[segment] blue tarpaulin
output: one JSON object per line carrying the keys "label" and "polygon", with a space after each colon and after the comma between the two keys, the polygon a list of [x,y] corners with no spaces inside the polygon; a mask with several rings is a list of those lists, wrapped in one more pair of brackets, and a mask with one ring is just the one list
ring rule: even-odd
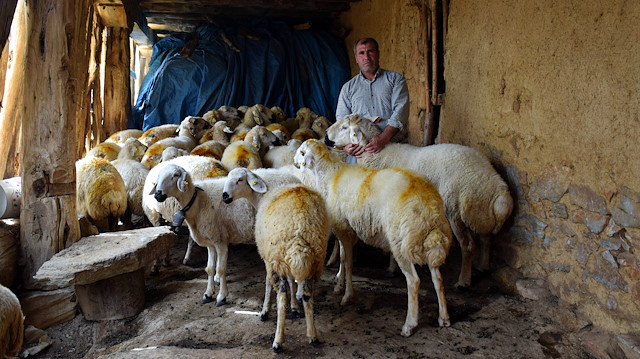
{"label": "blue tarpaulin", "polygon": [[[343,42],[325,30],[317,29],[295,30],[285,23],[260,19],[243,25],[246,29],[242,32],[238,26],[221,26],[209,24],[197,28],[198,45],[188,58],[180,57],[180,51],[188,39],[184,36],[168,36],[157,42],[154,46],[148,72],[143,81],[133,112],[132,122],[128,128],[147,129],[158,125],[172,123],[176,124],[189,115],[201,116],[206,112],[224,105],[238,107],[243,105],[250,106],[260,103],[269,107],[280,106],[289,117],[294,117],[297,110],[302,107],[308,107],[313,111],[334,121],[336,104],[341,86],[350,79],[350,64]],[[246,28],[250,29],[252,36],[247,36]]]}

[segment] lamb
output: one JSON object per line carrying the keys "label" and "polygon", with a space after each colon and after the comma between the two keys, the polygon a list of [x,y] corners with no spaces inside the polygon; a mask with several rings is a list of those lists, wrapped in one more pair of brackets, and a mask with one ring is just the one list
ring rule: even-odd
{"label": "lamb", "polygon": [[331,221],[333,231],[341,244],[341,271],[334,292],[338,293],[345,289],[341,304],[347,304],[353,295],[352,278],[352,248],[359,238],[365,243],[391,251],[407,280],[408,305],[407,316],[401,332],[402,336],[410,336],[418,325],[418,293],[420,281],[414,264],[422,265],[426,264],[430,267],[432,281],[438,297],[439,311],[438,321],[440,326],[450,326],[450,321],[439,267],[445,262],[452,240],[451,230],[445,214],[443,202],[435,187],[423,177],[409,170],[397,168],[375,170],[363,166],[346,164],[323,144],[317,140],[307,140],[298,148],[293,164],[305,171],[311,171],[315,179],[315,188],[324,196]]}
{"label": "lamb", "polygon": [[273,123],[266,126],[266,129],[270,131],[276,135],[280,140],[280,141],[283,145],[287,143],[289,141],[290,137],[290,133],[286,127],[280,123]]}
{"label": "lamb", "polygon": [[306,107],[302,107],[297,111],[296,118],[298,121],[298,127],[291,135],[291,139],[298,139],[303,142],[307,140],[312,138],[316,139],[319,138],[315,131],[314,132],[311,128],[313,121],[319,116]]}
{"label": "lamb", "polygon": [[[378,154],[366,154],[357,159],[357,163],[373,168],[401,167],[413,170],[429,179],[437,188],[444,201],[448,219],[461,248],[462,262],[460,273],[456,286],[462,288],[470,286],[474,246],[472,232],[479,234],[483,244],[480,256],[480,270],[489,269],[489,247],[486,235],[491,233],[496,235],[511,213],[513,206],[513,201],[506,183],[495,170],[488,159],[480,152],[472,148],[455,144],[443,144],[421,147],[398,143],[390,143]],[[363,145],[372,137],[380,133],[379,128],[372,122],[356,114],[351,114],[338,121],[328,129],[326,138],[332,145],[343,146],[349,143],[358,143]]]}
{"label": "lamb", "polygon": [[24,336],[24,318],[19,300],[11,290],[0,284],[0,358],[12,358],[17,357],[22,347]]}
{"label": "lamb", "polygon": [[286,303],[286,288],[287,278],[293,278],[298,284],[297,299],[303,301],[309,341],[314,346],[319,344],[313,318],[313,286],[321,277],[330,229],[328,215],[323,199],[317,192],[299,184],[277,187],[245,168],[237,168],[229,172],[222,195],[224,203],[232,203],[235,198],[247,198],[256,210],[255,241],[260,255],[265,262],[266,274],[266,286],[264,304],[259,318],[266,319],[270,305],[272,287],[277,289],[277,327],[274,341],[272,345],[274,352],[283,352]]}
{"label": "lamb", "polygon": [[261,104],[255,104],[246,111],[242,122],[246,127],[251,128],[258,125],[266,126],[272,122],[273,116],[271,109]]}
{"label": "lamb", "polygon": [[[178,157],[162,162],[150,170],[143,187],[142,205],[144,213],[153,226],[159,226],[163,224],[163,220],[172,221],[174,214],[180,210],[178,201],[172,198],[161,203],[157,202],[152,195],[148,194],[153,186],[159,172],[167,165],[172,164],[180,166],[188,171],[194,180],[202,180],[208,178],[213,178],[226,176],[228,171],[219,161],[209,157],[188,155]],[[190,238],[183,260],[183,265],[189,261],[193,243],[193,239]],[[152,267],[152,272],[157,272],[157,262]]]}
{"label": "lamb", "polygon": [[91,157],[90,156],[76,161],[76,204],[78,216],[84,216],[102,232],[109,230],[114,231],[118,223],[118,219],[123,216],[127,208],[127,190],[124,181],[116,168],[107,159]]}
{"label": "lamb", "polygon": [[[172,163],[166,163],[156,174],[149,173],[151,179],[147,181],[151,186],[147,194],[154,197],[158,202],[163,202],[170,197],[174,197],[182,207],[175,215],[182,214],[182,219],[186,220],[190,235],[198,245],[208,248],[208,258],[206,270],[208,274],[207,288],[203,296],[202,303],[212,302],[214,281],[213,263],[216,259],[216,269],[215,274],[219,279],[220,286],[216,299],[216,307],[225,304],[228,293],[226,278],[226,269],[229,243],[254,243],[255,209],[246,201],[238,201],[230,205],[223,205],[222,200],[222,194],[226,178],[208,178],[194,183],[189,172],[182,167]],[[271,174],[280,178],[279,183],[294,183],[299,180],[295,177],[272,170]]]}
{"label": "lamb", "polygon": [[227,121],[218,121],[213,124],[211,128],[206,130],[201,138],[199,142],[201,144],[205,142],[213,140],[218,141],[224,144],[225,146],[229,144],[229,136],[227,131],[229,130]]}
{"label": "lamb", "polygon": [[131,213],[140,216],[145,216],[142,204],[142,197],[144,184],[149,171],[140,161],[147,148],[135,137],[132,137],[127,139],[122,148],[117,159],[111,162],[115,167],[123,179],[127,192],[127,209],[124,222],[131,226]]}
{"label": "lamb", "polygon": [[127,129],[125,130],[117,131],[106,139],[104,142],[111,142],[119,144],[124,144],[128,138],[138,138],[143,135],[143,131],[139,129]]}
{"label": "lamb", "polygon": [[274,106],[270,109],[273,115],[272,122],[276,123],[279,122],[286,120],[286,115],[284,111],[281,107],[278,106]]}
{"label": "lamb", "polygon": [[179,126],[178,124],[163,124],[165,125],[156,126],[151,128],[147,130],[137,139],[141,142],[148,147],[156,142],[165,138],[171,137],[175,137],[177,134]]}
{"label": "lamb", "polygon": [[168,146],[162,153],[161,162],[165,162],[172,159],[177,157],[189,155],[190,153],[187,151],[172,146]]}
{"label": "lamb", "polygon": [[209,123],[201,117],[188,116],[179,124],[178,136],[163,139],[149,146],[141,161],[149,170],[160,162],[162,156],[162,152],[168,147],[174,147],[189,151],[193,150],[206,129],[210,127]]}

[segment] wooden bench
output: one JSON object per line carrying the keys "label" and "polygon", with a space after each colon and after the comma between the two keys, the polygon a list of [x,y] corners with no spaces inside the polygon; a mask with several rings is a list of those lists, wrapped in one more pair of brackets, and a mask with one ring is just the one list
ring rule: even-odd
{"label": "wooden bench", "polygon": [[42,289],[49,290],[67,287],[73,285],[81,310],[87,320],[103,320],[122,319],[136,315],[142,310],[145,300],[145,292],[144,273],[145,267],[160,256],[166,254],[177,241],[177,236],[166,226],[164,227],[150,227],[126,231],[110,232],[84,237],[69,247],[57,253],[39,268],[34,278]]}

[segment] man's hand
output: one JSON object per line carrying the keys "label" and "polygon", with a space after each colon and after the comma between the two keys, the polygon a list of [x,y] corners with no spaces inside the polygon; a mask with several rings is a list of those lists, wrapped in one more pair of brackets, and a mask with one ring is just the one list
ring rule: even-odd
{"label": "man's hand", "polygon": [[352,156],[359,157],[365,152],[365,147],[362,146],[357,144],[348,144],[343,147],[343,149],[347,154]]}
{"label": "man's hand", "polygon": [[386,126],[382,133],[370,139],[366,146],[365,145],[364,150],[368,153],[374,153],[372,154],[379,153],[389,143],[391,139],[399,130],[392,126]]}

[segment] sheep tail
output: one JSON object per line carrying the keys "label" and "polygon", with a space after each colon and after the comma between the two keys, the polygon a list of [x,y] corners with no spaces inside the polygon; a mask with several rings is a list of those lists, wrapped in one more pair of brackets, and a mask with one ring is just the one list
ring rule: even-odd
{"label": "sheep tail", "polygon": [[494,200],[493,205],[493,210],[496,221],[492,233],[497,234],[503,225],[510,215],[512,211],[513,207],[513,200],[507,188],[503,189],[505,190],[498,194]]}
{"label": "sheep tail", "polygon": [[436,268],[441,266],[445,262],[451,243],[451,238],[448,236],[438,228],[433,228],[428,234],[426,238],[416,235],[412,235],[402,242],[401,249],[402,253],[406,255],[411,262],[419,265],[423,265],[427,264],[430,268]]}
{"label": "sheep tail", "polygon": [[304,279],[309,278],[309,276],[312,271],[313,265],[316,261],[312,249],[300,243],[293,245],[288,252],[287,258],[286,262],[287,262],[292,275],[297,279]]}

